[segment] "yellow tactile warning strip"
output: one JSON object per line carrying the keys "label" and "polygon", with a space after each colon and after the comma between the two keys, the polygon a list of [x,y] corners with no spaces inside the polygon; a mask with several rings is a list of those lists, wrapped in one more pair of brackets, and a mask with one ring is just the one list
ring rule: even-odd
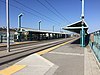
{"label": "yellow tactile warning strip", "polygon": [[59,47],[69,43],[75,40],[77,39],[74,39],[74,40],[68,41],[59,45],[49,48],[39,52],[37,52],[37,54],[42,55],[55,49]]}
{"label": "yellow tactile warning strip", "polygon": [[11,75],[20,70],[26,67],[26,65],[14,65],[12,66],[11,66],[3,70],[0,70],[0,75]]}

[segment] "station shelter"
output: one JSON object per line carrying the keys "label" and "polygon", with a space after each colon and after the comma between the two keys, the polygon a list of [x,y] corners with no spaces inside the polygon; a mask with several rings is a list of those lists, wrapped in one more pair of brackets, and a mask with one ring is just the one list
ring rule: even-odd
{"label": "station shelter", "polygon": [[85,36],[88,34],[87,29],[88,31],[88,26],[86,22],[84,20],[84,24],[82,26],[82,20],[79,21],[74,23],[73,23],[65,27],[62,28],[65,30],[66,30],[80,34],[80,46],[84,47],[85,45]]}
{"label": "station shelter", "polygon": [[30,28],[21,27],[16,33],[15,31],[15,41],[20,41],[18,42],[23,41],[31,41],[35,40],[33,41],[38,40],[45,40],[52,39],[65,38],[65,35],[67,39],[68,35],[68,34],[60,32],[47,31],[41,30],[37,30]]}

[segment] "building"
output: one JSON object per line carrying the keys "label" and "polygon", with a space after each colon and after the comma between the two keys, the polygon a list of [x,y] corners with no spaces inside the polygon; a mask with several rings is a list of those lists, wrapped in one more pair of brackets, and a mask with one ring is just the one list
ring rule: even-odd
{"label": "building", "polygon": [[[5,27],[0,27],[0,43],[5,42],[7,42],[7,28]],[[10,42],[14,42],[14,34],[16,31],[16,29],[14,28],[10,28]]]}

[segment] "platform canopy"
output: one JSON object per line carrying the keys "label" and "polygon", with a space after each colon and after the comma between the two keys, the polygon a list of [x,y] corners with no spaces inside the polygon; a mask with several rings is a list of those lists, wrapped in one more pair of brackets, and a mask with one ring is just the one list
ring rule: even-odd
{"label": "platform canopy", "polygon": [[[61,32],[56,32],[50,31],[40,30],[32,29],[32,28],[20,27],[20,30],[17,32],[28,32],[41,33],[48,33],[61,34],[65,34],[67,33]],[[15,32],[15,34],[16,34],[16,33]]]}
{"label": "platform canopy", "polygon": [[[65,30],[66,30],[80,34],[80,30],[82,30],[82,20],[81,20],[79,21],[78,21],[69,25],[65,27],[62,28]],[[88,26],[84,20],[84,25],[83,23],[84,29],[86,34],[89,34],[87,33],[88,27]]]}

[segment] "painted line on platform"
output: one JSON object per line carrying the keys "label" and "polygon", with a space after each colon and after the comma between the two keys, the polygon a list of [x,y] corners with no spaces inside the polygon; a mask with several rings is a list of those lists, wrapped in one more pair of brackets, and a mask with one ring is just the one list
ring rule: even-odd
{"label": "painted line on platform", "polygon": [[73,39],[73,40],[68,41],[59,45],[49,48],[39,52],[37,52],[37,54],[42,55],[51,51],[62,46],[71,42],[75,41],[77,39]]}
{"label": "painted line on platform", "polygon": [[50,52],[48,53],[57,54],[64,55],[68,55],[79,56],[84,56],[84,54],[74,53],[69,53],[57,52]]}
{"label": "painted line on platform", "polygon": [[11,75],[20,70],[26,67],[26,65],[14,65],[12,66],[11,66],[3,70],[0,70],[0,75]]}

